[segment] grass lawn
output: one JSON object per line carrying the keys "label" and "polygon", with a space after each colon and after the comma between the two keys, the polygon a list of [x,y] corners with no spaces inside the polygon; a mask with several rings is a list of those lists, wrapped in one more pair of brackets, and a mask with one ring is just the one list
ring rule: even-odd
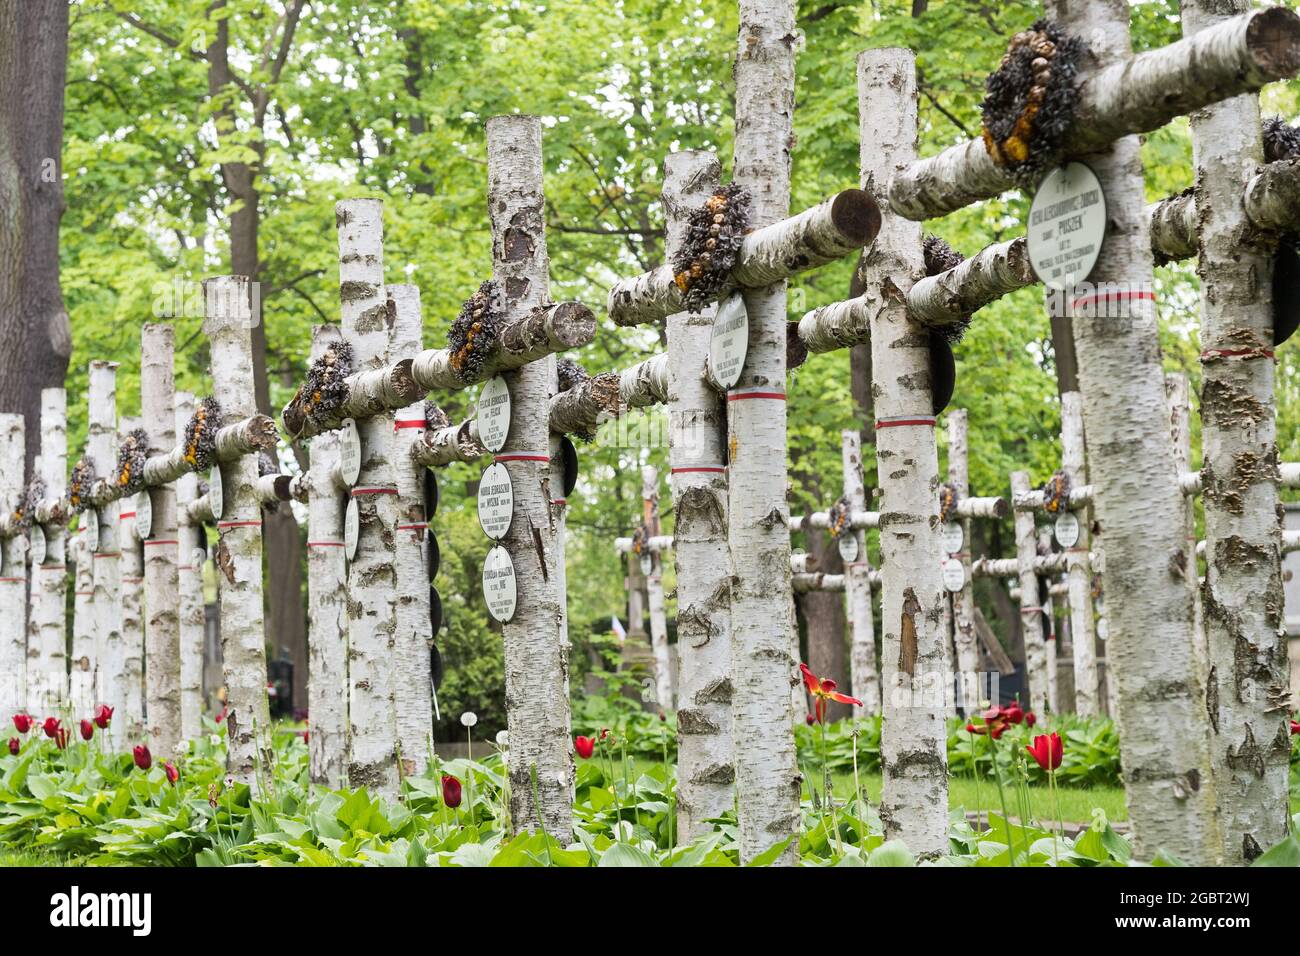
{"label": "grass lawn", "polygon": [[11,867],[40,867],[61,866],[66,865],[62,859],[52,854],[42,854],[29,851],[8,851],[0,848],[0,868]]}

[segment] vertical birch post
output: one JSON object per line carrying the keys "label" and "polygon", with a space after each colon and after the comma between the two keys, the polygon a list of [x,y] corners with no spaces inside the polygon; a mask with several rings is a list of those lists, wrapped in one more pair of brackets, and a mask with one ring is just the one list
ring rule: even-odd
{"label": "vertical birch post", "polygon": [[[702,357],[707,355],[716,307],[711,305],[698,314],[679,312],[667,318],[669,452],[675,521],[674,546],[678,609],[678,771],[677,804],[679,844],[687,843],[711,829],[705,821],[722,815],[735,805],[731,720],[732,689],[727,536],[727,502],[723,439],[725,421],[721,397],[709,387],[701,373]],[[670,261],[684,241],[688,213],[716,191],[720,167],[713,152],[685,151],[670,154],[664,161],[663,199],[667,223],[665,258]]]}
{"label": "vertical birch post", "polygon": [[[1242,184],[1256,173],[1263,159],[1258,94],[1249,93],[1213,104],[1190,115],[1196,178],[1197,270],[1201,283],[1203,497],[1207,564],[1204,613],[1210,668],[1207,680],[1207,708],[1214,733],[1211,743],[1224,863],[1245,865],[1286,836],[1289,758],[1287,640],[1283,618],[1273,345],[1273,243],[1259,236],[1246,214]],[[1189,37],[1251,7],[1245,0],[1181,0],[1182,28]],[[1189,578],[1196,585],[1196,560],[1191,558]]]}
{"label": "vertical birch post", "polygon": [[[1183,535],[1182,504],[1168,429],[1154,305],[1150,300],[1129,298],[1123,318],[1081,317],[1072,321],[1086,429],[1091,436],[1090,471],[1096,491],[1093,508],[1106,536],[1105,588],[1111,611],[1108,651],[1118,690],[1121,754],[1136,857],[1148,861],[1161,847],[1193,866],[1212,863],[1218,851],[1208,739],[1209,727],[1195,662],[1191,602],[1183,577],[1195,566]],[[1084,158],[1098,176],[1107,199],[1108,231],[1090,281],[1099,287],[1108,282],[1131,294],[1151,290],[1153,279],[1138,137],[1121,137],[1103,151]],[[1083,81],[1105,64],[1131,55],[1127,5],[1101,0],[1047,0],[1045,14],[1089,42],[1082,63]],[[1074,643],[1090,646],[1091,633],[1073,633]]]}
{"label": "vertical birch post", "polygon": [[[1019,572],[1021,630],[1024,638],[1030,709],[1040,713],[1046,712],[1049,699],[1049,664],[1043,624],[1043,602],[1040,598],[1038,575],[1033,566],[1037,551],[1037,537],[1034,512],[1013,507],[1016,554]],[[1011,474],[1012,501],[1030,491],[1029,474],[1024,471],[1016,471]]]}
{"label": "vertical birch post", "polygon": [[[146,665],[147,734],[157,756],[177,755],[181,730],[177,547],[177,513],[175,488],[165,483],[140,492],[151,497],[152,523],[149,536],[144,539],[144,637]],[[142,413],[151,456],[167,454],[176,447],[174,391],[174,328],[168,325],[146,324],[142,329],[141,388]]]}
{"label": "vertical birch post", "polygon": [[[1185,373],[1168,373],[1165,378],[1166,393],[1169,404],[1171,437],[1174,449],[1175,467],[1179,475],[1191,472],[1191,426],[1190,383]],[[1195,559],[1190,563],[1194,571],[1186,576],[1186,583],[1192,595],[1194,621],[1193,638],[1198,655],[1198,663],[1203,681],[1208,675],[1208,651],[1202,617],[1201,589]],[[1194,552],[1197,540],[1195,517],[1195,495],[1184,495],[1183,524],[1187,547]]]}
{"label": "vertical birch post", "polygon": [[66,393],[61,387],[41,390],[40,458],[34,471],[44,485],[43,502],[57,503],[51,510],[50,521],[44,522],[38,513],[32,520],[41,525],[46,544],[43,560],[32,567],[32,606],[30,610],[28,652],[30,664],[35,651],[36,696],[32,695],[32,671],[29,667],[29,692],[35,706],[54,712],[64,704],[68,695],[68,678],[66,644],[66,607],[67,573],[65,558],[67,542],[66,513],[62,503],[66,493]]}
{"label": "vertical birch post", "polygon": [[[223,676],[227,693],[227,771],[237,782],[255,787],[259,740],[270,738],[264,625],[261,505],[257,495],[258,456],[250,454],[220,463],[224,511],[217,523],[219,537],[214,558],[219,576]],[[252,367],[252,320],[249,279],[242,276],[223,276],[203,280],[205,311],[202,330],[209,341],[213,389],[220,401],[226,423],[257,415]]]}
{"label": "vertical birch post", "polygon": [[[189,509],[198,496],[199,477],[188,469],[176,482],[178,559],[178,627],[179,631],[181,734],[184,741],[192,740],[201,733],[203,648],[205,628],[202,575],[202,565],[195,562],[195,551],[199,549],[203,533],[202,525],[191,517]],[[175,415],[177,435],[181,437],[195,410],[195,395],[179,390],[176,394]]]}
{"label": "vertical birch post", "polygon": [[917,91],[914,53],[903,49],[877,49],[860,54],[858,65],[862,186],[879,202],[883,221],[875,243],[863,257],[859,275],[866,296],[882,303],[870,326],[877,435],[877,459],[881,485],[880,532],[882,555],[882,684],[884,711],[881,757],[884,780],[880,814],[888,838],[900,838],[920,857],[934,857],[947,850],[947,782],[944,696],[939,687],[927,688],[944,670],[942,603],[937,526],[939,480],[929,368],[928,335],[906,314],[905,293],[924,272],[920,223],[904,220],[889,209],[885,188],[892,170],[916,158]]}
{"label": "vertical birch post", "polygon": [[[564,596],[557,589],[557,528],[551,504],[548,409],[555,387],[554,362],[537,361],[503,375],[510,391],[512,412],[508,435],[497,460],[506,462],[514,490],[512,523],[502,542],[514,566],[517,585],[517,610],[503,626],[509,746],[510,816],[515,830],[535,830],[539,820],[547,833],[565,842],[572,832],[573,758],[571,754],[567,651],[562,634]],[[537,116],[511,115],[492,117],[487,124],[489,203],[493,245],[493,276],[503,289],[507,316],[513,317],[547,303],[549,262],[545,233],[541,123]]]}
{"label": "vertical birch post", "polygon": [[[728,396],[728,538],[732,577],[733,718],[740,857],[744,863],[797,833],[801,776],[798,771],[790,706],[792,682],[798,681],[797,662],[791,658],[787,622],[791,590],[786,492],[786,284],[784,280],[767,287],[745,291],[744,302],[748,317],[748,350],[740,377]],[[735,66],[736,106],[733,179],[752,194],[751,224],[755,229],[779,221],[788,214],[794,92],[795,21],[793,0],[741,0],[737,59]],[[798,849],[793,840],[779,862],[793,865]]]}
{"label": "vertical birch post", "polygon": [[[147,496],[150,492],[144,490],[125,503],[119,513],[119,542],[121,553],[121,612],[122,616],[124,732],[124,742],[134,739],[144,732],[143,697],[145,628],[142,611],[144,576],[143,542],[137,532],[137,502],[140,496]],[[123,436],[144,426],[140,417],[124,417],[119,435],[119,447]]]}
{"label": "vertical birch post", "polygon": [[[307,551],[308,579],[309,674],[308,685],[310,773],[311,781],[335,788],[344,785],[348,742],[347,593],[346,588],[347,566],[343,536],[343,497],[347,491],[340,478],[340,440],[337,431],[325,431],[311,439]],[[320,325],[313,328],[311,358],[314,362],[342,337],[337,326]]]}
{"label": "vertical birch post", "polygon": [[[1099,714],[1099,679],[1096,654],[1096,643],[1092,596],[1092,574],[1089,561],[1091,546],[1090,520],[1086,506],[1078,516],[1079,527],[1078,538],[1074,545],[1066,549],[1067,573],[1073,654],[1073,668],[1075,692],[1074,709],[1076,714],[1087,717]],[[1088,483],[1088,473],[1086,469],[1083,400],[1079,392],[1066,392],[1061,397],[1062,432],[1062,467],[1072,487],[1080,487]]]}
{"label": "vertical birch post", "polygon": [[[870,580],[871,567],[864,529],[850,529],[856,543],[857,559],[844,564],[845,582],[851,632],[850,653],[850,667],[852,695],[863,701],[863,711],[867,714],[881,713],[881,693],[877,666],[871,585]],[[849,498],[850,513],[867,511],[867,504],[864,482],[860,432],[856,429],[846,429],[841,432],[844,494]]]}
{"label": "vertical birch post", "polygon": [[73,565],[73,619],[69,685],[69,700],[73,715],[78,718],[89,716],[94,706],[96,657],[94,645],[92,545],[86,534],[86,520],[94,521],[93,511],[82,511],[77,531],[70,539],[68,549]]}
{"label": "vertical birch post", "polygon": [[[430,581],[424,552],[428,518],[424,509],[424,468],[411,459],[411,448],[422,439],[426,422],[423,399],[396,414],[392,454],[399,512],[395,543],[397,597],[397,624],[393,663],[393,676],[397,739],[403,775],[421,774],[429,764],[432,729],[432,696],[430,662],[430,647],[434,637],[430,614]],[[386,287],[393,314],[389,362],[413,358],[422,350],[422,323],[419,288],[411,283]]]}
{"label": "vertical birch post", "polygon": [[[0,666],[0,716],[12,715],[27,706],[26,672],[27,668],[25,623],[27,608],[26,538],[19,534],[7,534],[0,539]],[[21,414],[0,413],[0,507],[10,517],[22,498],[25,457],[25,421]]]}
{"label": "vertical birch post", "polygon": [[[122,564],[120,522],[121,501],[114,500],[100,506],[95,512],[98,523],[98,547],[92,558],[97,662],[97,693],[99,701],[113,709],[114,719],[105,732],[110,742],[108,749],[124,740],[119,728],[128,724],[127,717],[125,677],[125,649],[122,625]],[[116,372],[119,363],[92,359],[88,371],[88,427],[87,450],[100,476],[111,477],[117,458]]]}
{"label": "vertical birch post", "polygon": [[[393,669],[397,627],[397,582],[395,572],[396,527],[399,520],[393,449],[394,413],[382,412],[357,421],[363,456],[356,486],[350,492],[358,512],[358,540],[355,556],[348,566],[349,755],[347,771],[348,783],[391,798],[397,794],[399,783],[396,750],[396,719]],[[391,323],[383,279],[383,205],[379,200],[355,199],[336,203],[340,269],[340,298],[343,335],[352,347],[357,372],[386,365]]]}
{"label": "vertical birch post", "polygon": [[[979,659],[978,641],[974,628],[974,601],[971,568],[971,518],[952,517],[962,526],[963,542],[961,551],[956,554],[962,565],[965,580],[960,591],[952,592],[953,635],[956,659],[956,668],[960,678],[961,693],[958,698],[965,713],[969,713],[977,708]],[[959,500],[969,496],[968,431],[968,414],[966,409],[954,409],[947,413],[948,435],[948,481],[955,489]]]}
{"label": "vertical birch post", "polygon": [[[662,709],[671,709],[674,705],[674,694],[672,680],[666,618],[665,599],[662,578],[662,553],[655,552],[650,555],[652,563],[651,573],[647,577],[647,595],[651,634],[651,645],[655,662],[655,686],[658,706]],[[654,466],[646,465],[642,470],[643,519],[651,538],[660,535],[660,523],[658,507],[658,471]]]}

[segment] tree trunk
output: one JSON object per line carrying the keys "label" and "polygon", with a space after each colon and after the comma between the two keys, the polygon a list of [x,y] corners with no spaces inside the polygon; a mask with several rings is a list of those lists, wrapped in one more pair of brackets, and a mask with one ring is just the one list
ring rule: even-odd
{"label": "tree trunk", "polygon": [[[974,629],[974,607],[973,580],[971,572],[972,534],[971,519],[952,515],[948,520],[957,522],[962,527],[962,545],[956,556],[963,566],[964,582],[960,590],[952,593],[953,637],[956,668],[962,690],[958,702],[966,714],[977,711],[979,658],[977,638]],[[955,488],[959,501],[970,495],[969,480],[967,410],[955,408],[946,415],[949,431],[948,454],[948,482]]]}
{"label": "tree trunk", "polygon": [[[28,422],[39,422],[42,388],[63,386],[71,350],[71,331],[59,284],[59,226],[64,207],[61,164],[69,5],[63,0],[41,0],[26,4],[2,4],[0,11],[0,338],[6,345],[0,360],[0,409],[23,414]],[[32,467],[40,446],[40,428],[27,428],[27,461]]]}
{"label": "tree trunk", "polygon": [[73,584],[74,588],[72,640],[69,679],[69,701],[74,715],[92,713],[94,704],[94,663],[93,578],[91,550],[84,525],[80,525],[69,541],[69,553],[74,566]]}
{"label": "tree trunk", "polygon": [[[1195,662],[1191,601],[1183,578],[1193,564],[1184,536],[1182,503],[1168,427],[1155,312],[1148,299],[1129,299],[1123,318],[1081,317],[1073,323],[1086,432],[1091,436],[1089,469],[1095,488],[1094,512],[1107,542],[1103,582],[1111,610],[1109,652],[1117,682],[1118,722],[1127,799],[1138,859],[1150,860],[1160,848],[1193,865],[1209,865],[1218,854],[1208,742],[1209,728]],[[1090,282],[1101,288],[1105,282],[1139,295],[1154,287],[1138,137],[1127,136],[1085,159],[1098,176],[1107,198],[1108,231]],[[1129,6],[1116,0],[1049,0],[1044,11],[1067,30],[1090,39],[1082,67],[1085,76],[1122,63],[1130,55]],[[1072,633],[1074,643],[1092,646],[1090,633]]]}
{"label": "tree trunk", "polygon": [[[807,638],[807,664],[820,677],[829,677],[840,683],[851,682],[852,673],[846,629],[845,599],[843,593],[817,589],[796,594],[796,601],[805,623]],[[817,571],[829,574],[843,575],[845,568],[837,548],[826,533],[811,530],[807,535],[808,553],[814,558]],[[826,720],[832,721],[851,716],[851,707],[829,701],[826,711]],[[799,720],[803,715],[797,710],[794,717]],[[800,699],[806,699],[801,688]]]}
{"label": "tree trunk", "polygon": [[[123,659],[123,742],[137,739],[144,733],[143,696],[145,629],[142,614],[142,601],[144,578],[143,544],[137,530],[136,518],[139,499],[150,494],[145,489],[129,500],[120,510],[119,537],[121,549],[121,592]],[[140,417],[123,417],[118,438],[119,447],[124,437],[143,425]]]}
{"label": "tree trunk", "polygon": [[[1274,248],[1252,235],[1241,186],[1263,162],[1258,95],[1251,93],[1212,104],[1190,116],[1196,177],[1197,272],[1201,279],[1203,496],[1207,563],[1204,613],[1210,668],[1207,680],[1207,708],[1214,733],[1210,743],[1224,863],[1245,865],[1288,834],[1289,680],[1283,611],[1274,382],[1272,277]],[[1183,33],[1189,38],[1250,7],[1244,0],[1181,0]],[[1194,557],[1190,579],[1196,580]]]}
{"label": "tree trunk", "polygon": [[[729,467],[728,535],[732,580],[733,717],[740,856],[744,863],[798,832],[800,785],[790,706],[792,682],[798,681],[797,661],[791,659],[787,625],[791,592],[786,492],[786,284],[782,281],[743,294],[749,325],[748,351],[740,378],[728,395]],[[789,209],[790,147],[793,140],[795,19],[793,1],[740,0],[739,50],[735,66],[736,101],[734,179],[752,194],[751,225],[759,228],[784,219]],[[795,863],[798,849],[796,839],[779,859],[786,866]]]}
{"label": "tree trunk", "polygon": [[[1066,549],[1073,652],[1074,712],[1080,716],[1089,717],[1101,714],[1092,593],[1092,572],[1089,560],[1091,545],[1090,521],[1086,507],[1076,514],[1079,525],[1078,539],[1072,547]],[[1078,392],[1061,395],[1062,433],[1062,465],[1072,488],[1088,484],[1082,399]]]}
{"label": "tree trunk", "polygon": [[[510,816],[515,831],[536,831],[539,825],[563,843],[571,839],[574,774],[568,695],[568,658],[561,627],[565,597],[557,588],[557,529],[552,503],[549,449],[548,403],[556,388],[554,360],[541,360],[504,374],[512,398],[509,433],[498,457],[505,457],[514,490],[513,520],[502,542],[514,566],[517,586],[517,610],[503,626],[509,746]],[[544,226],[541,121],[533,115],[494,116],[487,124],[489,203],[493,242],[493,275],[504,291],[506,312],[513,317],[548,302],[549,264]]]}
{"label": "tree trunk", "polygon": [[[662,710],[674,708],[674,699],[664,593],[662,578],[662,554],[651,553],[652,570],[647,579],[647,601],[650,620],[652,650],[655,662],[655,685],[657,706]],[[651,538],[660,535],[660,522],[658,508],[658,470],[648,465],[642,468],[643,490],[643,516]]]}
{"label": "tree trunk", "polygon": [[[1185,373],[1167,373],[1165,377],[1166,395],[1169,403],[1170,431],[1174,449],[1175,469],[1180,476],[1192,470],[1191,445],[1190,381]],[[1208,678],[1209,660],[1203,619],[1198,562],[1192,561],[1194,572],[1186,576],[1186,584],[1191,594],[1193,605],[1193,638],[1198,657],[1197,665],[1203,681]],[[1195,494],[1185,494],[1183,503],[1184,533],[1189,549],[1195,549],[1197,540],[1195,505]]]}
{"label": "tree trunk", "polygon": [[[40,395],[40,456],[35,470],[43,482],[45,502],[59,502],[52,520],[42,526],[46,544],[43,560],[32,567],[32,605],[30,610],[28,652],[29,665],[35,662],[35,670],[28,666],[29,695],[35,706],[52,713],[66,705],[68,692],[67,647],[67,595],[68,579],[66,563],[67,539],[66,515],[62,505],[66,493],[67,457],[66,419],[66,393],[62,387],[42,389]],[[33,515],[34,524],[40,524],[40,515]]]}
{"label": "tree trunk", "polygon": [[[341,498],[346,490],[337,476],[340,461],[339,434],[330,430],[311,439],[308,502],[309,671],[308,692],[310,775],[313,782],[336,788],[345,784],[348,722],[347,611],[347,565],[344,548]],[[311,356],[313,362],[342,337],[336,326],[323,325],[314,327]]]}
{"label": "tree trunk", "polygon": [[[26,684],[26,626],[28,580],[25,559],[26,538],[19,533],[0,538],[0,554],[4,562],[0,569],[0,714],[14,714],[26,708],[28,703]],[[23,415],[14,413],[0,413],[0,508],[11,514],[22,497],[25,450]]]}
{"label": "tree trunk", "polygon": [[[98,548],[93,557],[94,612],[96,621],[97,700],[113,709],[115,720],[104,732],[109,741],[105,748],[110,751],[127,740],[121,729],[127,725],[125,674],[125,649],[122,625],[122,536],[120,532],[121,501],[114,500],[97,507],[95,514],[98,521]],[[119,363],[93,359],[89,365],[87,450],[99,477],[111,477],[117,457],[116,371]]]}
{"label": "tree trunk", "polygon": [[[202,561],[194,553],[200,549],[204,534],[202,524],[191,517],[190,506],[198,497],[199,477],[190,469],[176,481],[178,560],[178,613],[181,735],[183,740],[192,740],[202,732],[201,716],[203,711],[202,674],[205,633],[205,613],[203,596]],[[195,410],[195,396],[188,392],[176,392],[175,417],[177,434],[182,437]]]}
{"label": "tree trunk", "polygon": [[[425,553],[428,530],[424,504],[425,468],[414,462],[409,451],[422,440],[425,424],[424,399],[397,413],[393,438],[393,465],[398,493],[399,518],[395,546],[397,589],[397,628],[393,661],[397,737],[403,775],[422,774],[429,764],[433,725],[430,649],[434,636],[430,615],[430,580]],[[418,285],[401,284],[386,287],[393,314],[389,362],[415,357],[422,348],[422,318]]]}
{"label": "tree trunk", "polygon": [[[844,565],[851,637],[849,654],[852,695],[862,700],[864,713],[871,715],[881,713],[881,697],[876,647],[870,561],[864,529],[854,529],[852,533],[856,541],[857,559]],[[844,489],[850,503],[850,512],[867,510],[867,503],[863,475],[862,445],[859,431],[855,429],[842,430],[842,464]]]}
{"label": "tree trunk", "polygon": [[[177,516],[175,488],[167,483],[142,490],[151,500],[152,523],[150,533],[144,540],[144,636],[146,668],[147,734],[155,753],[162,758],[179,756],[181,725],[177,550]],[[142,329],[141,354],[141,407],[151,457],[162,455],[176,448],[173,363],[174,359],[174,329],[171,325],[147,324]]]}
{"label": "tree trunk", "polygon": [[[1034,511],[1014,509],[1015,540],[1019,573],[1021,627],[1025,649],[1025,671],[1030,709],[1039,713],[1046,713],[1049,693],[1048,657],[1043,625],[1044,621],[1043,601],[1039,589],[1038,575],[1033,569],[1033,561],[1037,554],[1037,539]],[[1011,474],[1012,499],[1030,490],[1028,472],[1016,471]]]}
{"label": "tree trunk", "polygon": [[[924,272],[920,225],[885,211],[881,230],[861,269],[866,296],[882,301],[871,324],[878,472],[882,494],[880,524],[882,559],[882,687],[885,719],[881,747],[884,787],[880,813],[887,837],[901,839],[921,858],[933,857],[947,852],[947,786],[944,676],[945,664],[937,516],[938,465],[929,374],[928,337],[908,317],[903,301],[891,289],[904,294]],[[882,203],[889,172],[915,157],[917,134],[915,57],[909,50],[881,49],[860,54],[858,65],[862,183]]]}

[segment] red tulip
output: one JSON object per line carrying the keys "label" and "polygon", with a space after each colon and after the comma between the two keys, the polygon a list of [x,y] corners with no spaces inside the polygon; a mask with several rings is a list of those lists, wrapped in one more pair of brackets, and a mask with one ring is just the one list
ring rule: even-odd
{"label": "red tulip", "polygon": [[1294,720],[1290,720],[1290,734],[1293,736],[1300,735],[1300,721]]}
{"label": "red tulip", "polygon": [[445,806],[450,809],[455,809],[459,807],[462,801],[462,784],[454,775],[443,775],[441,779],[443,799]]}
{"label": "red tulip", "polygon": [[108,729],[115,709],[101,703],[96,710],[93,719],[95,725],[102,729]]}
{"label": "red tulip", "polygon": [[574,748],[578,755],[584,759],[589,759],[594,752],[595,740],[584,736],[576,736],[574,742]]}
{"label": "red tulip", "polygon": [[1043,770],[1051,772],[1056,770],[1060,767],[1063,757],[1063,742],[1059,735],[1054,732],[1049,735],[1039,735],[1035,737],[1032,746],[1027,746],[1026,749]]}
{"label": "red tulip", "polygon": [[814,696],[816,718],[819,723],[824,720],[827,701],[833,701],[861,707],[863,703],[859,700],[836,691],[837,683],[833,680],[828,678],[822,679],[817,678],[805,663],[800,663],[800,667],[807,690]]}
{"label": "red tulip", "polygon": [[8,744],[8,748],[11,755],[17,755],[20,751],[21,743],[18,737],[9,738]]}
{"label": "red tulip", "polygon": [[151,754],[147,745],[139,744],[134,747],[133,754],[135,765],[139,768],[146,771],[150,769],[152,765],[152,759]]}
{"label": "red tulip", "polygon": [[24,713],[18,713],[13,716],[13,722],[16,729],[20,734],[27,734],[35,724],[34,718]]}
{"label": "red tulip", "polygon": [[174,786],[180,775],[178,770],[174,764],[170,761],[165,761],[163,767],[166,777],[170,783]]}
{"label": "red tulip", "polygon": [[94,730],[94,725],[90,719],[82,719],[80,722],[80,734],[84,740],[89,741],[93,738]]}
{"label": "red tulip", "polygon": [[807,713],[805,719],[807,725],[811,726],[815,724],[817,720],[813,713]]}
{"label": "red tulip", "polygon": [[221,712],[219,712],[215,719],[216,723],[221,723],[227,715],[228,711],[228,706],[224,706]]}
{"label": "red tulip", "polygon": [[302,735],[304,744],[308,744],[309,740],[309,731],[304,730]]}
{"label": "red tulip", "polygon": [[1024,712],[1018,702],[1012,702],[1012,703],[1000,709],[1003,716],[1006,721],[1012,724],[1020,724],[1024,719]]}
{"label": "red tulip", "polygon": [[598,739],[603,742],[609,735],[609,728],[603,728]]}
{"label": "red tulip", "polygon": [[51,717],[47,717],[41,727],[48,738],[55,739],[60,728],[61,723],[57,718]]}
{"label": "red tulip", "polygon": [[1037,719],[1035,714],[1032,710],[1028,712],[1026,712],[1024,720],[1026,725],[1029,727],[1035,726]]}
{"label": "red tulip", "polygon": [[60,726],[57,730],[55,737],[55,741],[58,749],[62,750],[66,749],[69,738],[69,733],[67,729]]}

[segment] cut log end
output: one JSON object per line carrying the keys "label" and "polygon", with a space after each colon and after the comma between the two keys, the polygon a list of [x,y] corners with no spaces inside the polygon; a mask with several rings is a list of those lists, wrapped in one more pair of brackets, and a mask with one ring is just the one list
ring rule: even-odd
{"label": "cut log end", "polygon": [[873,241],[880,229],[882,221],[881,212],[877,203],[865,190],[855,188],[842,191],[832,199],[831,214],[832,222],[845,238],[859,245],[863,246]]}
{"label": "cut log end", "polygon": [[1261,10],[1251,20],[1247,27],[1247,44],[1256,65],[1261,71],[1278,78],[1289,77],[1300,71],[1300,15],[1287,8],[1279,6]]}
{"label": "cut log end", "polygon": [[578,302],[565,302],[557,304],[553,322],[553,328],[556,336],[567,348],[579,348],[591,342],[594,337],[596,320],[594,314],[590,308]]}
{"label": "cut log end", "polygon": [[399,361],[391,366],[390,377],[390,383],[395,395],[402,404],[412,404],[422,399],[426,392],[417,384],[413,372],[414,359],[408,358]]}

